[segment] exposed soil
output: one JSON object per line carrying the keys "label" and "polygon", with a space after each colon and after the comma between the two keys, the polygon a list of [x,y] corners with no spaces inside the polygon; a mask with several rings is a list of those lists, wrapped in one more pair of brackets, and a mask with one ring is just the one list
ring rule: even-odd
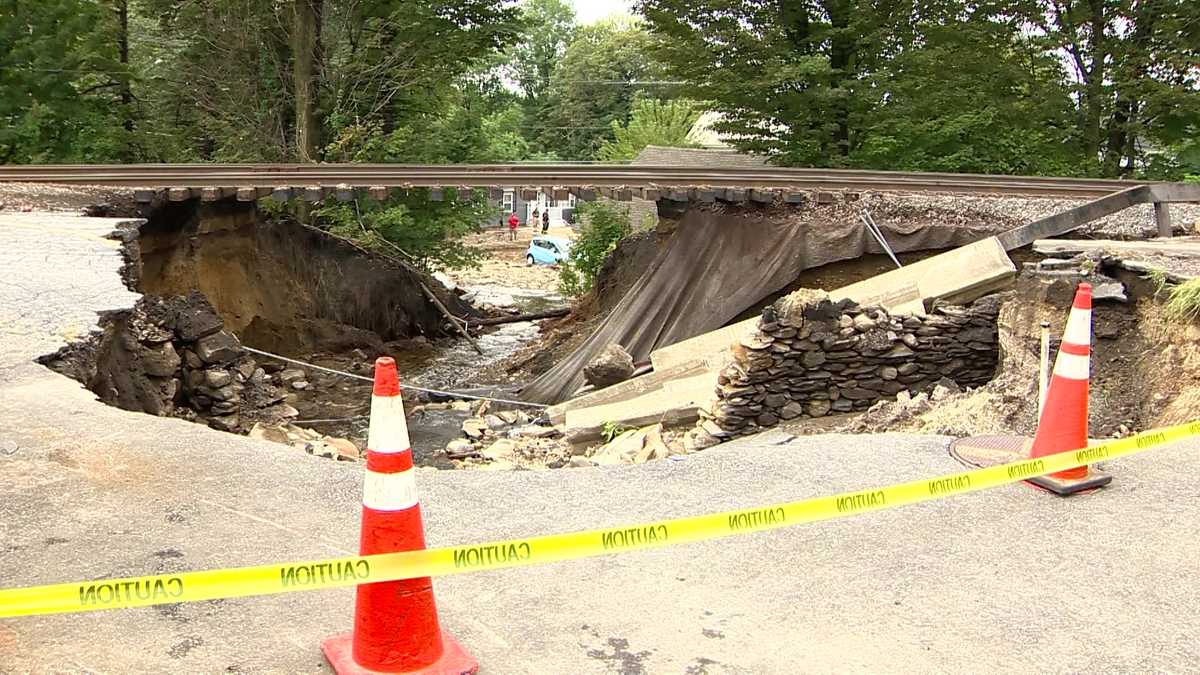
{"label": "exposed soil", "polygon": [[254,205],[234,202],[199,203],[192,201],[163,204],[141,229],[142,292],[159,296],[182,295],[194,289],[206,295],[228,327],[250,346],[291,356],[316,351],[380,350],[384,341],[421,335],[431,338],[453,334],[453,329],[421,291],[422,284],[439,295],[443,303],[459,317],[479,314],[432,279],[367,253],[317,231],[292,222],[261,219]]}

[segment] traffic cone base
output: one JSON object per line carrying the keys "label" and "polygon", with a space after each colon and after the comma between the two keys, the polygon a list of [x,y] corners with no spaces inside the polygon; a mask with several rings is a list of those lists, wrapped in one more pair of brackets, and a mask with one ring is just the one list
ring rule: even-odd
{"label": "traffic cone base", "polygon": [[1062,478],[1049,475],[1027,479],[1030,483],[1061,496],[1066,496],[1106,486],[1112,481],[1112,476],[1088,467],[1087,476],[1078,479]]}
{"label": "traffic cone base", "polygon": [[[475,675],[479,669],[479,663],[449,634],[442,630],[441,637],[444,649],[441,657],[433,663],[420,669],[402,672],[418,675]],[[352,632],[325,639],[321,644],[321,650],[337,675],[373,675],[382,672],[365,668],[357,664],[352,657],[352,647],[353,643]]]}

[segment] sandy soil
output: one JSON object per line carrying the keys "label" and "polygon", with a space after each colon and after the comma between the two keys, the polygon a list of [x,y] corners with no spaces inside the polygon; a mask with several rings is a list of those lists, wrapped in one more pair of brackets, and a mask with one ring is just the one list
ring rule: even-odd
{"label": "sandy soil", "polygon": [[[453,280],[464,287],[489,286],[499,286],[555,292],[558,286],[558,266],[528,265],[525,255],[535,231],[523,226],[518,228],[516,241],[510,241],[508,229],[500,230],[492,229],[466,237],[464,241],[467,245],[484,249],[489,255],[477,269],[453,270],[446,274]],[[554,227],[547,233],[551,236],[574,240],[574,231],[566,227]]]}

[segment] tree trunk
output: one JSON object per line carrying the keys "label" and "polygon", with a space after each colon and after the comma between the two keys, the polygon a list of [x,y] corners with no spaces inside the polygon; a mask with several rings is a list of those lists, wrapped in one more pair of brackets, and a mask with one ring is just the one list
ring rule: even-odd
{"label": "tree trunk", "polygon": [[120,98],[122,106],[123,126],[126,131],[132,132],[134,128],[132,108],[133,98],[131,86],[131,79],[128,72],[129,64],[129,23],[128,0],[116,0],[116,9],[118,17],[118,36],[119,60],[123,67],[122,79],[120,85]]}
{"label": "tree trunk", "polygon": [[832,30],[830,42],[830,65],[833,70],[833,81],[829,84],[834,92],[833,102],[836,127],[833,140],[836,154],[844,159],[851,153],[851,137],[849,115],[849,103],[853,93],[845,90],[848,83],[852,82],[856,75],[854,59],[856,48],[856,38],[849,29],[849,25],[853,8],[844,0],[827,0],[826,5]]}
{"label": "tree trunk", "polygon": [[1084,136],[1088,156],[1103,163],[1102,152],[1101,130],[1104,105],[1104,95],[1107,53],[1107,40],[1105,34],[1104,0],[1087,0],[1090,11],[1089,22],[1091,36],[1089,47],[1091,61],[1085,88],[1085,119]]}
{"label": "tree trunk", "polygon": [[317,104],[321,50],[320,37],[323,0],[293,0],[294,19],[292,45],[294,94],[295,98],[296,152],[298,160],[304,162],[315,162],[318,158],[320,123]]}

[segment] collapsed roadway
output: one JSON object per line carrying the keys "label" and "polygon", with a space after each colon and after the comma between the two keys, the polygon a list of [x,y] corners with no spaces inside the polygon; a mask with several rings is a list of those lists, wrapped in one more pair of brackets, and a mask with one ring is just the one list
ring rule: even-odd
{"label": "collapsed roadway", "polygon": [[[491,673],[684,673],[1009,671],[1180,671],[1200,660],[1193,638],[1200,630],[1200,612],[1191,600],[1200,509],[1183,477],[1200,468],[1200,442],[1191,439],[1104,466],[1117,480],[1102,492],[1064,500],[1020,485],[832,522],[643,552],[435,580],[442,621]],[[113,220],[34,214],[0,217],[7,280],[0,284],[0,523],[0,578],[10,587],[352,555],[356,548],[362,467],[298,455],[285,447],[104,406],[75,382],[33,363],[95,325],[96,312],[130,308],[137,297],[122,286]],[[945,437],[900,435],[792,437],[769,431],[678,460],[552,472],[462,472],[419,470],[417,477],[430,545],[462,544],[642,522],[729,509],[743,509],[957,472]],[[0,620],[0,672],[328,672],[318,644],[350,623],[353,592],[337,590],[111,611]]]}

